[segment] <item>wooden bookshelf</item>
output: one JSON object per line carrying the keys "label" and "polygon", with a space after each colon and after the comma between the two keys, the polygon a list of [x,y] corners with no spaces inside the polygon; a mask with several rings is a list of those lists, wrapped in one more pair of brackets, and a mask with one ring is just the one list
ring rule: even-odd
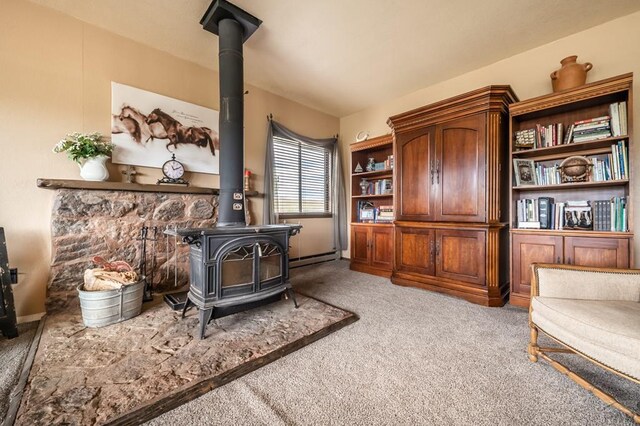
{"label": "wooden bookshelf", "polygon": [[[367,201],[373,208],[377,208],[394,204],[394,193],[371,193],[363,194],[360,185],[362,178],[372,183],[385,179],[393,182],[393,170],[390,166],[381,170],[365,171],[369,158],[373,158],[375,162],[380,163],[385,162],[393,153],[393,139],[390,134],[351,144],[351,258],[350,269],[387,277],[391,275],[393,259],[393,222],[372,222],[368,220],[360,220],[359,210],[358,206]],[[363,168],[362,172],[355,172],[358,163]]]}
{"label": "wooden bookshelf", "polygon": [[[511,104],[509,108],[510,156],[510,178],[513,185],[510,192],[511,259],[510,303],[519,306],[528,307],[530,296],[530,264],[536,262],[573,264],[587,266],[624,268],[632,267],[632,252],[633,224],[631,203],[629,199],[631,179],[563,183],[552,185],[516,185],[513,159],[524,159],[547,164],[561,161],[571,156],[605,156],[612,153],[612,146],[620,141],[624,142],[628,152],[632,144],[632,74],[630,73],[575,88]],[[518,229],[517,202],[522,199],[536,199],[540,197],[552,197],[555,203],[562,202],[588,200],[593,208],[595,200],[608,200],[615,196],[626,199],[628,231],[609,231],[582,229]],[[569,143],[523,150],[515,148],[515,132],[558,123],[562,123],[564,129],[578,121],[609,115],[609,105],[626,101],[627,113],[627,134],[623,135],[585,142]],[[631,175],[635,171],[632,158],[628,156],[628,171]]]}

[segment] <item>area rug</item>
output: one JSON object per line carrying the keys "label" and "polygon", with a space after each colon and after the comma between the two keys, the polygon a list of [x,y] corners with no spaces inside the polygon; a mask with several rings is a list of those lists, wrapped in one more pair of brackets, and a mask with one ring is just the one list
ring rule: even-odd
{"label": "area rug", "polygon": [[357,315],[309,297],[298,296],[299,308],[295,309],[291,301],[283,300],[258,308],[214,320],[207,328],[205,340],[197,339],[198,319],[194,309],[184,320],[156,297],[156,301],[145,305],[142,314],[130,320],[103,328],[93,329],[83,327],[77,296],[69,293],[51,305],[15,424],[20,425],[47,424],[112,424],[140,424],[319,339],[357,320]]}

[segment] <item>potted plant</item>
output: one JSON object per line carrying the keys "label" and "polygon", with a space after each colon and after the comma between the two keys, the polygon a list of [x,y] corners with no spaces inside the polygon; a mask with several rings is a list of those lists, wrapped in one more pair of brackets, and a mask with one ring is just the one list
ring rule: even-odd
{"label": "potted plant", "polygon": [[80,174],[84,180],[99,181],[105,181],[109,176],[105,163],[109,155],[113,152],[114,145],[108,141],[98,132],[87,134],[75,132],[68,135],[57,143],[53,149],[54,153],[66,152],[69,159],[77,163],[81,169]]}

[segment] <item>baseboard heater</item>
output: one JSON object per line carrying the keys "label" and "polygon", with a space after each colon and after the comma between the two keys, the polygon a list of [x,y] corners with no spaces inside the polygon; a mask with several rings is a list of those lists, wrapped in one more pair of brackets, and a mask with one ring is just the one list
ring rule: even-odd
{"label": "baseboard heater", "polygon": [[326,262],[340,259],[340,253],[336,251],[332,252],[314,255],[296,258],[290,257],[289,260],[289,267],[294,268],[308,265],[318,263]]}

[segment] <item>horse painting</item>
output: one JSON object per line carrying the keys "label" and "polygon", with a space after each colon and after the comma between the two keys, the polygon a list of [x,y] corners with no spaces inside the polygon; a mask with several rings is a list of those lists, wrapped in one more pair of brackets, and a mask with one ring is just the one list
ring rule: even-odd
{"label": "horse painting", "polygon": [[162,126],[159,123],[147,124],[147,117],[138,110],[128,105],[123,105],[121,109],[120,116],[121,120],[127,118],[134,120],[138,124],[139,130],[139,135],[132,135],[134,140],[139,143],[152,141],[155,139],[166,139],[167,135]]}
{"label": "horse painting", "polygon": [[215,149],[219,148],[219,144],[217,135],[213,136],[213,131],[205,127],[185,127],[180,122],[158,108],[156,108],[147,116],[146,123],[150,125],[157,123],[161,124],[165,131],[169,140],[166,146],[167,151],[172,144],[177,149],[179,144],[193,144],[200,147],[209,148],[213,156],[215,156]]}
{"label": "horse painting", "polygon": [[141,135],[140,128],[139,124],[133,119],[129,117],[123,117],[122,115],[118,115],[112,114],[112,123],[111,134],[119,134],[126,133],[130,135],[135,141],[139,143],[141,139]]}

